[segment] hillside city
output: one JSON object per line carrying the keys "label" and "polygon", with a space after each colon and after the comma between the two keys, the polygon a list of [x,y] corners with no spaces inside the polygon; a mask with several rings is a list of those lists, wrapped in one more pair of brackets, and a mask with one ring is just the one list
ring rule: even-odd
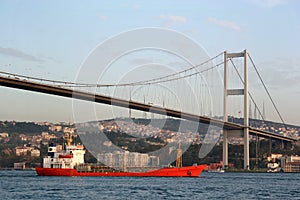
{"label": "hillside city", "polygon": [[[28,122],[2,121],[0,124],[0,150],[1,168],[10,168],[17,167],[25,164],[30,167],[38,166],[42,161],[42,157],[46,154],[47,146],[51,141],[57,143],[57,150],[63,149],[63,137],[66,132],[70,132],[74,133],[75,141],[80,142],[74,123]],[[194,146],[198,146],[207,140],[206,134],[216,140],[216,146],[222,145],[222,137],[218,131],[214,129],[210,130],[206,128],[199,128],[200,135],[194,131],[189,130],[189,124],[185,122],[181,122],[185,125],[177,127],[172,124],[178,124],[179,120],[168,119],[163,127],[158,126],[159,119],[152,120],[149,125],[150,120],[144,119],[116,119],[114,120],[106,120],[97,122],[99,128],[114,142],[122,137],[129,141],[122,143],[121,147],[125,150],[132,150],[135,143],[141,139],[145,143],[138,143],[141,145],[156,146],[161,147],[168,143],[176,142],[181,143],[188,143]],[[287,126],[288,130],[280,124],[274,123],[266,123],[255,121],[258,128],[291,137],[300,138],[300,127],[294,126]],[[243,138],[230,138],[229,144],[238,146],[243,144]],[[251,141],[255,141],[256,137],[251,137]],[[84,124],[89,127],[89,122]],[[133,149],[133,151],[138,151],[138,149]],[[146,140],[143,138],[151,138]]]}

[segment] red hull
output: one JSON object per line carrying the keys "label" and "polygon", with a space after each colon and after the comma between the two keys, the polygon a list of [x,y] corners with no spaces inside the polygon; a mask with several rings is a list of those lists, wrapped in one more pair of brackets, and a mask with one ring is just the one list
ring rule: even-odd
{"label": "red hull", "polygon": [[128,176],[132,177],[136,176],[145,177],[198,177],[203,170],[206,166],[207,165],[200,165],[198,166],[192,166],[176,168],[163,168],[156,170],[145,172],[79,172],[75,169],[52,168],[46,168],[38,167],[37,166],[36,171],[39,176]]}

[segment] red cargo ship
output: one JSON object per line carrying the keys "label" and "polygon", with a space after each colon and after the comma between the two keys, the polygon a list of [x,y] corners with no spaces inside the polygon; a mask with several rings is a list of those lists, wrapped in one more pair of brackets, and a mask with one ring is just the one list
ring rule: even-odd
{"label": "red cargo ship", "polygon": [[48,168],[38,167],[37,166],[36,171],[39,176],[126,176],[153,177],[198,177],[202,171],[206,166],[204,165],[201,165],[197,166],[192,166],[176,168],[177,167],[171,168],[163,168],[155,170],[151,170],[146,172],[129,172],[115,171],[108,169],[101,171],[78,171],[77,169],[71,168]]}
{"label": "red cargo ship", "polygon": [[[177,167],[168,167],[156,169],[155,170],[153,166],[151,167],[136,168],[130,167],[125,167],[121,170],[118,168],[113,168],[102,165],[90,164],[84,163],[84,157],[85,151],[84,146],[75,145],[71,145],[72,138],[71,133],[67,138],[67,143],[64,151],[56,151],[56,146],[52,144],[49,145],[48,150],[48,155],[44,157],[43,162],[43,167],[37,167],[36,171],[39,176],[132,176],[155,177],[198,177],[203,170],[207,165],[203,165],[182,167],[180,163],[181,163],[181,158],[178,157],[177,162]],[[147,171],[143,171],[147,169]]]}

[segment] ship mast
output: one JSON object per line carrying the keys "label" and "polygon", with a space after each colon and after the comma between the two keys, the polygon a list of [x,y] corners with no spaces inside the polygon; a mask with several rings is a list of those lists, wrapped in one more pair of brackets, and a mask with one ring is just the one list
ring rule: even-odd
{"label": "ship mast", "polygon": [[66,132],[64,138],[66,140],[67,146],[71,146],[72,140],[73,142],[72,136],[72,132]]}
{"label": "ship mast", "polygon": [[180,143],[177,150],[177,151],[176,167],[182,167],[182,150],[180,146]]}

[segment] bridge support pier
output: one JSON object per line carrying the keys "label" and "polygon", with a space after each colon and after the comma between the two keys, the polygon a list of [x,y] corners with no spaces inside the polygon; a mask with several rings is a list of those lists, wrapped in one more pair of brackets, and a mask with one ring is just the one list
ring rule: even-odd
{"label": "bridge support pier", "polygon": [[223,130],[223,169],[227,169],[228,167],[228,134],[227,130]]}
{"label": "bridge support pier", "polygon": [[244,169],[249,170],[250,168],[250,161],[249,163],[250,158],[249,151],[250,153],[249,148],[249,128],[245,128],[244,131]]}

